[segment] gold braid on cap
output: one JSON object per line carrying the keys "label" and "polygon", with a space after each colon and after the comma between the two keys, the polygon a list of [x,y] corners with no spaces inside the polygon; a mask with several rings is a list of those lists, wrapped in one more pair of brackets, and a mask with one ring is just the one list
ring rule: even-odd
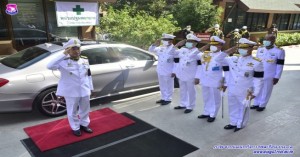
{"label": "gold braid on cap", "polygon": [[210,45],[218,45],[220,43],[218,42],[212,41],[211,40]]}
{"label": "gold braid on cap", "polygon": [[250,46],[251,45],[245,44],[239,44],[239,48],[249,48]]}

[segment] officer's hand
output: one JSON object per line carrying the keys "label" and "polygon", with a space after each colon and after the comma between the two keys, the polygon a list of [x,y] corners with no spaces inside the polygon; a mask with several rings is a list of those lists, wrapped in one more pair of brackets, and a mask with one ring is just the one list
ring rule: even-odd
{"label": "officer's hand", "polygon": [[154,45],[156,46],[160,46],[161,40],[159,39],[155,41]]}
{"label": "officer's hand", "polygon": [[195,79],[194,81],[195,85],[196,85],[200,83],[200,80],[196,78]]}
{"label": "officer's hand", "polygon": [[174,73],[172,73],[171,76],[173,78],[177,75]]}
{"label": "officer's hand", "polygon": [[72,48],[69,48],[65,49],[64,53],[63,51],[64,55],[68,55],[70,53],[70,49]]}
{"label": "officer's hand", "polygon": [[179,42],[175,45],[175,47],[179,47],[185,45],[186,41],[187,40],[183,40]]}
{"label": "officer's hand", "polygon": [[279,79],[277,78],[273,78],[273,85],[276,85],[278,83]]}
{"label": "officer's hand", "polygon": [[227,88],[227,86],[222,86],[223,93],[224,92],[225,92]]}

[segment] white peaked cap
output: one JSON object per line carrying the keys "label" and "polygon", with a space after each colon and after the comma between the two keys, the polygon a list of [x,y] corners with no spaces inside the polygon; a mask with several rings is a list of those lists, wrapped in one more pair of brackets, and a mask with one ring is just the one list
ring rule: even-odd
{"label": "white peaked cap", "polygon": [[79,47],[81,46],[81,41],[79,39],[73,38],[71,39],[66,43],[63,44],[63,47],[66,49],[67,48],[76,46]]}
{"label": "white peaked cap", "polygon": [[224,44],[225,44],[225,41],[220,38],[217,36],[211,36],[210,39],[211,42],[218,42]]}
{"label": "white peaked cap", "polygon": [[240,44],[255,45],[257,44],[257,43],[249,40],[245,38],[241,38],[239,41]]}
{"label": "white peaked cap", "polygon": [[219,24],[215,24],[214,27],[215,28],[219,28],[220,27]]}
{"label": "white peaked cap", "polygon": [[162,35],[162,39],[173,39],[177,36],[175,36],[171,34],[169,34],[163,33]]}
{"label": "white peaked cap", "polygon": [[247,26],[243,26],[242,29],[247,29]]}
{"label": "white peaked cap", "polygon": [[193,40],[199,42],[202,40],[193,34],[191,33],[186,36],[187,40]]}
{"label": "white peaked cap", "polygon": [[240,30],[236,28],[235,30],[234,28],[234,32],[238,32]]}

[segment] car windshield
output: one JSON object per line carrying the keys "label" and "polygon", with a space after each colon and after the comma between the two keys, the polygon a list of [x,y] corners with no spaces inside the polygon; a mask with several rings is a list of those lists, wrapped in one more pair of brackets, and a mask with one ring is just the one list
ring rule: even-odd
{"label": "car windshield", "polygon": [[31,47],[26,49],[25,49],[7,57],[0,60],[1,63],[9,67],[17,69],[22,69],[29,66],[33,64],[50,55],[52,53],[44,49],[37,47]]}

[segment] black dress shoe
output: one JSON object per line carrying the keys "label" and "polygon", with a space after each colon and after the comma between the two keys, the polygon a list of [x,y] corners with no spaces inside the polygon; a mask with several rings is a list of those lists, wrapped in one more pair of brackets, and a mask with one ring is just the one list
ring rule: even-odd
{"label": "black dress shoe", "polygon": [[260,107],[258,106],[252,105],[250,108],[251,109],[256,109]]}
{"label": "black dress shoe", "polygon": [[86,127],[84,126],[80,126],[80,129],[87,133],[93,133],[93,130],[87,126]]}
{"label": "black dress shoe", "polygon": [[212,122],[216,119],[213,117],[209,117],[207,120],[207,122]]}
{"label": "black dress shoe", "polygon": [[164,101],[160,104],[163,105],[167,105],[171,103],[171,101]]}
{"label": "black dress shoe", "polygon": [[192,109],[187,109],[183,112],[185,113],[189,113],[193,111]]}
{"label": "black dress shoe", "polygon": [[162,103],[165,101],[161,99],[161,100],[156,101],[157,104]]}
{"label": "black dress shoe", "polygon": [[81,136],[81,131],[79,130],[72,130],[73,134],[78,137]]}
{"label": "black dress shoe", "polygon": [[262,111],[266,108],[264,107],[259,107],[255,110],[258,111]]}
{"label": "black dress shoe", "polygon": [[236,126],[230,124],[228,125],[227,125],[223,128],[227,130],[236,128]]}
{"label": "black dress shoe", "polygon": [[199,115],[198,118],[201,119],[207,118],[211,116],[207,115]]}
{"label": "black dress shoe", "polygon": [[177,106],[175,107],[173,108],[175,109],[185,109],[187,107]]}
{"label": "black dress shoe", "polygon": [[236,128],[235,127],[234,132],[236,132],[242,129],[243,128]]}

